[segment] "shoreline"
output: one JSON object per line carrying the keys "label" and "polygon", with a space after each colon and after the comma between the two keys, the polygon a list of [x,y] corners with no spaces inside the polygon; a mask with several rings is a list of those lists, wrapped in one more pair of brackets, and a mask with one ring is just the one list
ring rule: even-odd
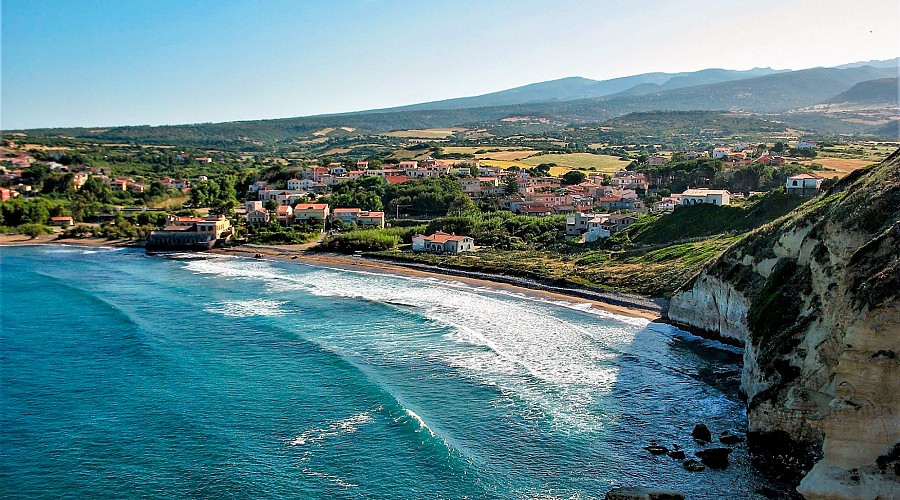
{"label": "shoreline", "polygon": [[133,247],[134,240],[126,239],[117,239],[111,240],[100,238],[59,238],[57,234],[37,236],[33,238],[27,235],[11,234],[0,234],[0,246],[23,246],[46,245],[73,245],[93,247],[99,247],[103,246],[114,247]]}
{"label": "shoreline", "polygon": [[[645,319],[652,322],[664,322],[664,308],[649,299],[644,299],[646,304],[627,305],[607,302],[597,298],[586,297],[576,294],[577,290],[552,290],[535,282],[533,286],[528,286],[505,279],[510,277],[480,273],[474,276],[468,276],[457,271],[422,265],[410,266],[384,260],[328,253],[314,253],[284,248],[272,247],[243,246],[239,247],[211,249],[208,253],[224,255],[238,255],[244,257],[254,257],[258,254],[264,258],[268,258],[341,269],[368,271],[404,276],[439,277],[473,285],[482,286],[539,297],[545,299],[558,300],[586,304],[595,309],[628,317]],[[624,294],[620,295],[624,298],[631,298]],[[608,293],[616,295],[613,291]]]}
{"label": "shoreline", "polygon": [[[473,285],[493,288],[548,299],[587,304],[592,308],[614,314],[656,322],[665,322],[665,306],[654,300],[611,291],[602,293],[554,286],[523,278],[478,272],[441,268],[413,262],[403,262],[327,253],[308,252],[303,246],[287,247],[271,246],[243,245],[238,247],[217,248],[204,252],[223,255],[235,255],[252,258],[258,254],[266,258],[348,270],[370,271],[408,277],[439,277]],[[25,235],[0,234],[0,246],[63,245],[71,245],[93,247],[133,247],[133,240],[108,240],[100,238],[59,238],[55,235],[44,235],[33,238]]]}

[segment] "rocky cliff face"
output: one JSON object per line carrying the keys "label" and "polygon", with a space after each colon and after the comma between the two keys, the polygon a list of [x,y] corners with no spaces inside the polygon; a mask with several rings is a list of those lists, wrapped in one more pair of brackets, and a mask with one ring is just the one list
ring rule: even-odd
{"label": "rocky cliff face", "polygon": [[778,455],[804,477],[798,489],[806,498],[900,498],[900,150],[882,164],[856,172],[789,215],[749,234],[679,290],[671,301],[669,316],[673,321],[739,341],[745,345],[742,390],[747,396],[750,444],[762,455]]}

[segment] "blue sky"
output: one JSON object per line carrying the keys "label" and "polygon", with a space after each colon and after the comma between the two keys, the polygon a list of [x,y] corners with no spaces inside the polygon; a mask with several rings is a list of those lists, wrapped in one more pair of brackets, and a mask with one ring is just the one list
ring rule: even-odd
{"label": "blue sky", "polygon": [[655,71],[689,71],[712,67],[743,69],[763,66],[797,69],[900,56],[900,8],[895,0],[755,0],[675,0],[429,1],[340,0],[325,1],[257,0],[2,0],[2,88],[0,92],[0,126],[5,129],[62,126],[195,123],[297,116],[378,108],[484,93],[569,76],[603,79]]}

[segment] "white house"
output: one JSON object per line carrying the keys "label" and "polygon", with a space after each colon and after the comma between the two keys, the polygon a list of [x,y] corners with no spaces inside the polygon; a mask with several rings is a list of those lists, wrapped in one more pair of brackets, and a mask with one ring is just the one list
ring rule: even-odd
{"label": "white house", "polygon": [[302,182],[300,179],[292,178],[287,181],[287,189],[290,190],[298,190],[303,189],[301,186]]}
{"label": "white house", "polygon": [[816,194],[819,192],[823,178],[812,174],[798,174],[787,178],[786,183],[786,189],[789,194],[796,194],[806,196],[811,196]]}
{"label": "white house", "polygon": [[257,200],[246,201],[246,211],[249,215],[249,213],[255,210],[264,210],[264,202]]}
{"label": "white house", "polygon": [[717,147],[713,149],[711,156],[714,159],[721,159],[732,153],[731,148],[727,147]]}
{"label": "white house", "polygon": [[681,194],[680,201],[681,205],[711,204],[716,205],[730,205],[732,194],[726,190],[720,190],[701,188],[696,188],[687,190]]}
{"label": "white house", "polygon": [[585,233],[585,242],[593,242],[601,238],[608,238],[611,234],[610,230],[604,227],[604,223],[606,222],[607,218],[598,216],[591,219],[587,222],[587,230]]}
{"label": "white house", "polygon": [[816,141],[806,140],[802,140],[795,146],[797,150],[798,149],[814,149],[818,146]]}
{"label": "white house", "polygon": [[586,233],[589,229],[589,222],[594,219],[600,217],[608,217],[608,214],[596,214],[579,212],[567,217],[566,226],[566,236],[579,236]]}
{"label": "white house", "polygon": [[247,220],[248,224],[261,225],[268,224],[270,217],[268,211],[264,210],[258,210],[254,209],[254,210],[247,212]]}

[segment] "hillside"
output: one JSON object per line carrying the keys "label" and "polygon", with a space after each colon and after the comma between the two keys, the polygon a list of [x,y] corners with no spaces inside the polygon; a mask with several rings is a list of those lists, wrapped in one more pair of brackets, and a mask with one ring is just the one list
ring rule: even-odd
{"label": "hillside", "polygon": [[862,82],[855,85],[848,90],[826,101],[830,103],[867,104],[896,104],[900,95],[900,86],[898,86],[898,78],[884,78]]}
{"label": "hillside", "polygon": [[605,121],[603,126],[635,137],[690,134],[702,131],[711,136],[728,136],[736,134],[782,132],[786,130],[784,124],[742,114],[718,111],[650,111],[632,113]]}
{"label": "hillside", "polygon": [[744,206],[721,206],[706,204],[679,207],[671,213],[656,217],[649,217],[630,226],[616,235],[616,239],[626,238],[634,243],[645,244],[661,244],[686,238],[694,238],[733,233],[745,232],[770,222],[792,211],[804,201],[802,197],[786,194],[782,190],[770,192],[751,203]]}
{"label": "hillside", "polygon": [[748,401],[748,445],[769,457],[791,457],[777,467],[804,476],[798,490],[807,498],[897,498],[900,494],[900,405],[895,381],[900,380],[900,334],[900,149],[881,164],[858,170],[798,209],[740,240],[681,288],[672,298],[668,317],[673,321],[745,343],[744,366],[740,385]]}

